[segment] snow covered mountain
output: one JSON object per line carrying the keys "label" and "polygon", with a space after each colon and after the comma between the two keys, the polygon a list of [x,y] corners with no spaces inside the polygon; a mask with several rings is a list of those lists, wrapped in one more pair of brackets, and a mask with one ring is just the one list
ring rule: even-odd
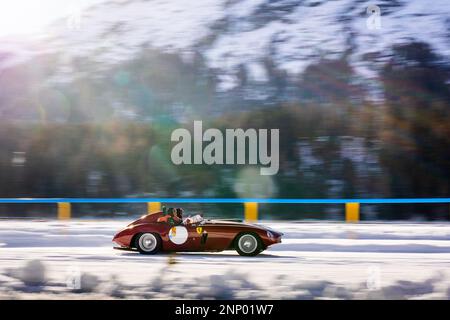
{"label": "snow covered mountain", "polygon": [[[21,56],[45,52],[57,52],[62,53],[58,62],[66,72],[70,72],[70,62],[74,58],[86,56],[93,58],[99,70],[131,60],[148,47],[156,48],[164,52],[180,54],[187,63],[191,60],[195,52],[200,52],[208,67],[216,70],[218,77],[218,90],[226,91],[239,85],[237,74],[239,67],[244,67],[249,78],[258,82],[266,82],[268,77],[263,62],[269,56],[277,68],[293,75],[299,74],[309,65],[323,58],[334,59],[346,55],[360,74],[367,77],[373,76],[378,62],[388,55],[393,45],[414,40],[427,42],[445,59],[450,58],[449,23],[450,3],[445,0],[435,0],[432,4],[422,0],[401,1],[397,0],[372,1],[350,0],[323,1],[319,0],[283,0],[279,1],[257,0],[198,0],[187,3],[179,0],[110,0],[103,1],[52,25],[39,46],[40,50],[1,46],[5,56],[0,60],[1,65],[9,66],[8,60],[22,62]],[[374,14],[367,11],[371,4],[380,7],[380,28],[368,28],[367,21]],[[375,52],[377,59],[372,59]]]}

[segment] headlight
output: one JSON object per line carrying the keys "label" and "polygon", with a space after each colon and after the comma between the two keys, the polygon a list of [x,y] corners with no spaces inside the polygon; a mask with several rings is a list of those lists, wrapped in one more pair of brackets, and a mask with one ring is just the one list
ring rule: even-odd
{"label": "headlight", "polygon": [[272,232],[268,231],[267,232],[267,236],[270,238],[274,238],[274,236]]}

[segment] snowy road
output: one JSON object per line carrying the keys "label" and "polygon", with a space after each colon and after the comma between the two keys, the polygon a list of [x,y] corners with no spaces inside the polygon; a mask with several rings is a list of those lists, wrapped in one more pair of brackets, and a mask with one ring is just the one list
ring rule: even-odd
{"label": "snowy road", "polygon": [[262,222],[285,233],[283,243],[275,246],[256,257],[242,257],[231,251],[220,253],[186,253],[173,255],[143,256],[136,253],[113,250],[111,240],[114,233],[128,221],[83,220],[61,221],[23,221],[0,220],[0,298],[173,298],[265,298],[300,299],[323,298],[407,298],[416,299],[437,298],[450,299],[450,224],[424,223],[362,223],[358,224],[305,222],[299,223]]}

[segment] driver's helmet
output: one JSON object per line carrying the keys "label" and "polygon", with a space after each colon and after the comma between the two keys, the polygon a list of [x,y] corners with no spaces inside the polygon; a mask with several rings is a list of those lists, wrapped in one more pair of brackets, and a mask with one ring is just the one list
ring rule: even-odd
{"label": "driver's helmet", "polygon": [[173,226],[178,225],[182,223],[182,219],[178,217],[178,209],[176,208],[168,208],[166,218],[168,223]]}

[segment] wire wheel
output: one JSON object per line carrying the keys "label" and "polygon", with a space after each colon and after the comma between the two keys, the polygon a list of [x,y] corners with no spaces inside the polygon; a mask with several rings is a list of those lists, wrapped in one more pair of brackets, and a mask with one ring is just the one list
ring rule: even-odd
{"label": "wire wheel", "polygon": [[161,241],[160,240],[157,236],[151,233],[143,233],[138,237],[137,242],[137,249],[138,249],[140,253],[147,254],[151,254],[156,253],[159,249]]}
{"label": "wire wheel", "polygon": [[261,250],[260,240],[259,240],[258,236],[248,233],[247,234],[243,234],[238,237],[237,242],[237,247],[236,249],[239,254],[245,256],[253,256],[259,253]]}

